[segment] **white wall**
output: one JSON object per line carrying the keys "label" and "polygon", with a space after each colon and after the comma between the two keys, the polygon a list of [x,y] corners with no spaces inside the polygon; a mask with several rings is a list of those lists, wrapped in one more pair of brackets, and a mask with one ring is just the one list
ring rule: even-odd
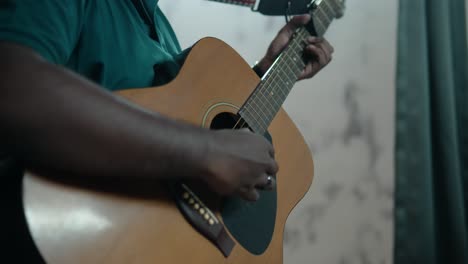
{"label": "white wall", "polygon": [[[393,224],[392,220],[393,204],[394,85],[397,0],[348,0],[346,15],[330,27],[327,37],[336,49],[332,63],[315,78],[297,83],[284,107],[302,131],[314,154],[316,168],[313,186],[305,198],[293,212],[288,221],[285,237],[285,263],[355,264],[392,263]],[[252,12],[247,8],[199,0],[160,0],[160,4],[175,28],[183,47],[187,47],[203,36],[215,36],[225,41],[238,51],[251,64],[263,55],[270,41],[285,22],[283,17],[267,17]]]}

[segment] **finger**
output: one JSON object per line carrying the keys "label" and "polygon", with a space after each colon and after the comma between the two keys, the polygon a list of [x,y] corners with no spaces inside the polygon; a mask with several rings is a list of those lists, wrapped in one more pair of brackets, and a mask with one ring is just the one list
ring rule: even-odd
{"label": "finger", "polygon": [[255,188],[262,190],[270,190],[274,189],[276,185],[276,178],[270,175],[263,175],[265,176],[261,177],[261,181],[256,185],[255,184]]}
{"label": "finger", "polygon": [[321,44],[324,48],[329,54],[333,54],[334,53],[334,49],[332,45],[325,39],[324,38],[322,42],[321,43]]}
{"label": "finger", "polygon": [[320,48],[321,48],[328,53],[331,54],[334,52],[334,49],[332,45],[324,38],[313,36],[309,36],[304,42],[304,44],[309,45],[311,44],[319,47]]}
{"label": "finger", "polygon": [[311,54],[312,60],[314,59],[313,56],[318,61],[321,67],[325,66],[329,61],[331,59],[329,58],[330,54],[328,54],[321,48],[317,46],[313,45],[308,45],[306,48],[306,53],[310,56]]}
{"label": "finger", "polygon": [[260,197],[260,195],[258,191],[254,188],[251,188],[243,187],[239,189],[238,194],[241,198],[248,201],[253,201],[251,202],[257,201]]}
{"label": "finger", "polygon": [[266,173],[269,175],[274,175],[278,172],[279,168],[278,163],[274,160],[272,160],[270,164],[269,163],[266,169]]}
{"label": "finger", "polygon": [[332,54],[334,51],[333,47],[327,42],[324,41],[314,45],[325,53],[327,60],[328,63],[331,59]]}
{"label": "finger", "polygon": [[324,38],[314,36],[310,36],[308,37],[307,37],[304,41],[306,45],[313,44],[318,44],[324,41]]}
{"label": "finger", "polygon": [[310,61],[305,67],[298,79],[299,80],[310,78],[314,76],[320,69],[320,65],[318,61]]}

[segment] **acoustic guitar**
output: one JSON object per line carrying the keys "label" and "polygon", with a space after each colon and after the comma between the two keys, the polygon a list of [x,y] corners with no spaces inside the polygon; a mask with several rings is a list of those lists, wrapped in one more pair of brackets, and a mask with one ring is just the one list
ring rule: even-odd
{"label": "acoustic guitar", "polygon": [[199,264],[240,263],[283,263],[283,232],[288,215],[309,189],[313,178],[313,162],[311,153],[299,131],[285,111],[281,107],[305,65],[302,56],[304,39],[311,35],[322,36],[332,21],[342,15],[344,8],[343,0],[317,0],[310,3],[311,22],[296,31],[290,42],[261,80],[237,53],[225,43],[214,38],[203,38],[191,48],[177,77],[166,85],[157,87],[120,90],[116,94],[142,107],[184,122],[188,122],[209,129],[249,127],[254,132],[267,136],[274,146],[280,170],[276,176],[277,186],[273,191],[262,192],[259,200],[255,203],[247,202],[235,197],[220,198],[188,182],[172,182],[157,184],[144,184],[139,191],[150,195],[129,195],[58,182],[26,170],[23,181],[23,203],[29,230],[42,256],[47,263],[87,264],[96,263],[192,263]]}

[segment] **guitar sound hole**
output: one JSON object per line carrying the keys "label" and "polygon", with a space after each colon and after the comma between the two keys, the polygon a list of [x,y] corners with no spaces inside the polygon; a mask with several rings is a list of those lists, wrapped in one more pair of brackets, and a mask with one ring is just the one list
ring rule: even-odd
{"label": "guitar sound hole", "polygon": [[222,129],[243,128],[248,127],[248,126],[244,120],[238,115],[231,113],[227,112],[223,112],[215,116],[213,120],[210,125],[210,128],[216,130]]}

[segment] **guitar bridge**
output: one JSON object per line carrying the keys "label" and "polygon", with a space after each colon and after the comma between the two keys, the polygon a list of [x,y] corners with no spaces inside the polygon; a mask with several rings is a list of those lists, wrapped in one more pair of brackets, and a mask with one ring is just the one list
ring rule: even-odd
{"label": "guitar bridge", "polygon": [[222,253],[227,258],[230,254],[236,242],[234,242],[225,229],[224,225],[196,194],[185,184],[179,182],[172,185],[173,192],[177,206],[189,223],[200,233],[215,245]]}

